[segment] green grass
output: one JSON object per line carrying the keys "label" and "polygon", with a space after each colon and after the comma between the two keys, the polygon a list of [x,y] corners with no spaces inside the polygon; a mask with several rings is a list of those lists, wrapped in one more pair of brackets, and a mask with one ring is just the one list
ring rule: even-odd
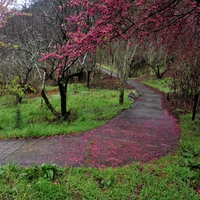
{"label": "green grass", "polygon": [[59,200],[72,199],[92,199],[90,200],[99,199],[106,200],[135,199],[150,200],[148,199],[163,200],[170,200],[174,199],[185,200],[199,200],[200,196],[197,192],[197,188],[200,187],[200,131],[200,122],[192,122],[190,114],[181,117],[180,124],[182,131],[182,137],[179,148],[173,155],[169,155],[152,163],[144,164],[136,163],[131,165],[118,168],[110,168],[100,169],[79,167],[75,168],[70,167],[60,168],[55,165],[50,165],[44,164],[40,166],[33,166],[26,168],[22,168],[15,164],[10,164],[0,167],[0,198],[5,200],[16,199],[24,200],[29,199],[40,199],[44,200],[53,199]]}
{"label": "green grass", "polygon": [[[13,96],[5,96],[0,98],[0,129],[0,138],[14,138],[18,137],[22,138],[29,137],[33,137],[48,136],[58,134],[69,134],[75,132],[80,132],[93,129],[100,126],[104,124],[122,111],[120,110],[126,109],[130,107],[132,102],[126,98],[131,91],[125,91],[125,102],[123,106],[118,104],[118,98],[119,92],[115,91],[96,89],[91,89],[89,90],[81,85],[78,85],[78,93],[74,93],[74,85],[69,85],[68,100],[67,106],[69,110],[71,110],[70,122],[54,122],[54,118],[50,112],[46,107],[41,97],[31,99],[25,98],[20,106],[21,107],[16,107],[13,103],[15,99]],[[59,103],[60,99],[59,94],[55,94],[48,97],[52,103],[59,112]],[[16,120],[20,117],[22,122]],[[56,88],[48,88],[49,91]]]}
{"label": "green grass", "polygon": [[165,93],[167,93],[171,91],[170,86],[171,82],[171,78],[165,78],[159,79],[155,78],[151,78],[147,81],[144,81],[142,82],[152,87],[156,88]]}

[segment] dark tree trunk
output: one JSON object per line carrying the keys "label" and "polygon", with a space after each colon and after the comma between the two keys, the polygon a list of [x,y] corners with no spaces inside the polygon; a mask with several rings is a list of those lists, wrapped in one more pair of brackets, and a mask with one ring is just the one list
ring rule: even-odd
{"label": "dark tree trunk", "polygon": [[69,116],[70,112],[67,112],[67,83],[65,83],[59,82],[58,86],[59,86],[60,97],[61,109],[61,116],[63,120],[67,120]]}
{"label": "dark tree trunk", "polygon": [[48,108],[53,114],[56,118],[60,120],[61,116],[60,115],[53,107],[49,101],[49,100],[46,95],[44,89],[42,89],[41,94],[42,98],[44,99],[45,103]]}
{"label": "dark tree trunk", "polygon": [[[156,68],[149,64],[149,65],[153,70],[155,72],[156,76],[158,79],[162,79],[164,75],[168,71],[168,69],[164,70],[162,73],[160,72],[160,67],[158,66]],[[157,68],[157,69],[156,68]]]}
{"label": "dark tree trunk", "polygon": [[120,102],[118,103],[122,105],[124,102],[124,87],[120,87],[119,101]]}
{"label": "dark tree trunk", "polygon": [[157,65],[157,70],[156,75],[158,79],[161,79],[160,74],[160,69]]}

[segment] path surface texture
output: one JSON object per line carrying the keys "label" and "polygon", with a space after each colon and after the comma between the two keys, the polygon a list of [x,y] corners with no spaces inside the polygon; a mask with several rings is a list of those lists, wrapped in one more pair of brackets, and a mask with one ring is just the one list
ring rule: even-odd
{"label": "path surface texture", "polygon": [[60,166],[70,166],[111,167],[121,166],[137,162],[148,162],[156,159],[173,152],[177,148],[179,139],[179,131],[177,122],[173,117],[169,116],[167,112],[161,108],[161,95],[158,93],[146,87],[140,83],[129,80],[127,82],[140,92],[139,100],[135,101],[131,109],[126,110],[106,124],[99,128],[89,131],[77,134],[57,136],[47,138],[43,138],[23,140],[0,140],[0,164],[3,165],[12,162],[25,166],[33,164],[38,164],[47,163],[52,164],[54,163]]}

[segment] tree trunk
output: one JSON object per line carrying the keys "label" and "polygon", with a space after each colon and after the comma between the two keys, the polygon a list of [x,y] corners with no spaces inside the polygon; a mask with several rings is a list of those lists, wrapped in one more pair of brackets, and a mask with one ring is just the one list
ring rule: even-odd
{"label": "tree trunk", "polygon": [[[119,104],[121,104],[121,106],[124,102],[124,92],[125,86],[127,79],[127,70],[126,72],[127,69],[128,68],[125,69],[121,67],[120,74],[120,89],[119,100]],[[125,72],[123,71],[124,69],[125,71]]]}
{"label": "tree trunk", "polygon": [[[156,75],[157,79],[162,79],[163,75],[168,71],[168,69],[164,70],[161,74],[160,69],[160,68],[158,65],[155,69],[151,64],[148,65],[152,68]],[[156,70],[156,68],[157,68],[157,69]]]}
{"label": "tree trunk", "polygon": [[60,119],[61,116],[60,115],[53,107],[49,101],[49,100],[46,95],[44,89],[42,89],[41,94],[42,98],[44,99],[45,103],[48,108],[57,119]]}
{"label": "tree trunk", "polygon": [[121,104],[121,106],[124,102],[124,87],[121,86],[120,89],[119,100],[119,104]]}
{"label": "tree trunk", "polygon": [[59,82],[58,87],[59,85],[60,98],[61,112],[61,116],[63,120],[67,120],[69,116],[70,112],[67,112],[67,83],[65,83]]}

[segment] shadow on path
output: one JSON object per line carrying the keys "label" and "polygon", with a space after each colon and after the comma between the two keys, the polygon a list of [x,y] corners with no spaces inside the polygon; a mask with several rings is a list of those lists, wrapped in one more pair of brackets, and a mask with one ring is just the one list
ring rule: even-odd
{"label": "shadow on path", "polygon": [[128,83],[138,90],[140,94],[140,100],[134,102],[132,108],[125,111],[100,128],[78,134],[56,136],[45,138],[22,140],[0,140],[0,165],[6,164],[9,162],[14,162],[24,166],[35,164],[47,163],[52,164],[54,163],[60,166],[79,166],[102,167],[114,167],[126,165],[135,162],[148,162],[159,158],[173,152],[178,146],[180,134],[178,125],[175,119],[171,116],[169,116],[167,112],[161,108],[161,95],[146,87],[140,83],[128,80]]}

